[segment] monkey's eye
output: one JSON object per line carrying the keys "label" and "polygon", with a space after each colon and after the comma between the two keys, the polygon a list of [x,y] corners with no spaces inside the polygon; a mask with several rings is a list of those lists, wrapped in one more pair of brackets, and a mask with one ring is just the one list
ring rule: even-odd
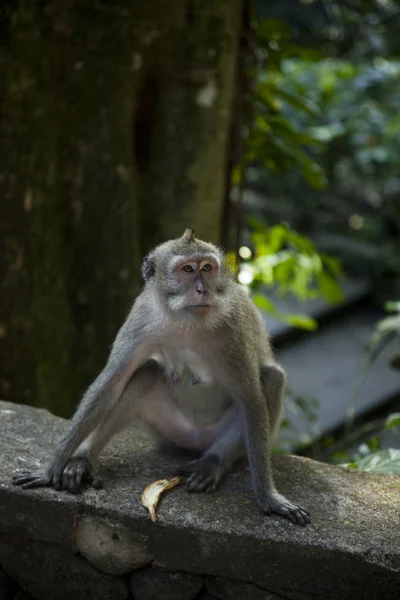
{"label": "monkey's eye", "polygon": [[212,268],[211,264],[206,264],[202,267],[202,271],[206,272],[210,272],[212,269]]}
{"label": "monkey's eye", "polygon": [[190,265],[186,265],[183,267],[183,271],[187,273],[193,272],[194,270],[192,266]]}

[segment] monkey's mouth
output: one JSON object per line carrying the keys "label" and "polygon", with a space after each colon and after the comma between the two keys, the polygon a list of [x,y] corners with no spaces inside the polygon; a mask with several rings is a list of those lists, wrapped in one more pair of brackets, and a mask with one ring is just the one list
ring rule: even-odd
{"label": "monkey's mouth", "polygon": [[209,304],[197,304],[193,305],[188,305],[188,309],[196,313],[202,313],[207,312],[207,310],[211,308],[211,305]]}
{"label": "monkey's mouth", "polygon": [[212,305],[208,304],[196,304],[192,305],[188,305],[188,308],[192,309],[201,308],[208,308]]}

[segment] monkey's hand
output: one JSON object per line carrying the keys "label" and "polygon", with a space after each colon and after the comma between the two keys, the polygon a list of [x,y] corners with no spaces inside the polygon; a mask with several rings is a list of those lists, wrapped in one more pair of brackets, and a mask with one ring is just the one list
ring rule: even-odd
{"label": "monkey's hand", "polygon": [[268,515],[272,513],[282,516],[290,520],[292,522],[304,526],[310,522],[309,513],[305,509],[300,506],[290,502],[282,495],[277,492],[270,492],[260,503],[260,507],[263,513]]}
{"label": "monkey's hand", "polygon": [[72,493],[77,493],[84,483],[91,483],[92,486],[97,489],[101,488],[101,480],[97,475],[93,465],[89,459],[85,457],[77,457],[71,459],[63,469],[57,461],[53,462],[50,466],[43,470],[27,471],[21,473],[17,473],[13,476],[12,483],[26,489],[30,489],[42,487],[53,487],[58,490],[66,490]]}
{"label": "monkey's hand", "polygon": [[222,477],[223,473],[221,462],[217,456],[211,454],[190,462],[178,468],[178,474],[184,476],[186,479],[186,488],[188,492],[196,493],[203,492],[207,493],[214,492],[217,488],[218,484]]}

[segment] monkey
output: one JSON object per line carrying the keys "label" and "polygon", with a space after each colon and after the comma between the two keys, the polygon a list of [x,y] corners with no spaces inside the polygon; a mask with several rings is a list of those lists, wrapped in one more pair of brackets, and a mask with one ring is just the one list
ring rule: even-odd
{"label": "monkey", "polygon": [[237,282],[227,264],[224,252],[215,245],[197,238],[192,229],[186,229],[181,237],[164,242],[152,249],[142,262],[143,287],[115,338],[104,368],[85,392],[57,445],[52,459],[44,469],[14,473],[13,484],[27,489],[48,486],[76,494],[85,483],[100,488],[101,482],[96,467],[96,459],[112,437],[130,425],[141,423],[154,438],[195,453],[191,460],[179,466],[178,473],[184,478],[187,492],[213,492],[238,459],[247,456],[255,498],[262,513],[280,515],[299,525],[311,523],[308,511],[286,499],[275,487],[271,462],[271,446],[277,434],[283,411],[286,382],[285,370],[276,362],[268,333],[261,316],[246,290]]}

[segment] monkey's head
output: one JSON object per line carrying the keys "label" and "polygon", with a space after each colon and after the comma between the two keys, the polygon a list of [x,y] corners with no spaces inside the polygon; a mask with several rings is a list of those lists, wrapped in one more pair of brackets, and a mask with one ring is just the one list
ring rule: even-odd
{"label": "monkey's head", "polygon": [[228,313],[227,289],[232,282],[231,274],[226,266],[223,254],[220,249],[210,243],[197,239],[192,229],[187,229],[181,237],[166,242],[156,247],[143,261],[142,272],[147,286],[151,286],[157,294],[163,307],[181,321],[189,324],[212,325]]}

